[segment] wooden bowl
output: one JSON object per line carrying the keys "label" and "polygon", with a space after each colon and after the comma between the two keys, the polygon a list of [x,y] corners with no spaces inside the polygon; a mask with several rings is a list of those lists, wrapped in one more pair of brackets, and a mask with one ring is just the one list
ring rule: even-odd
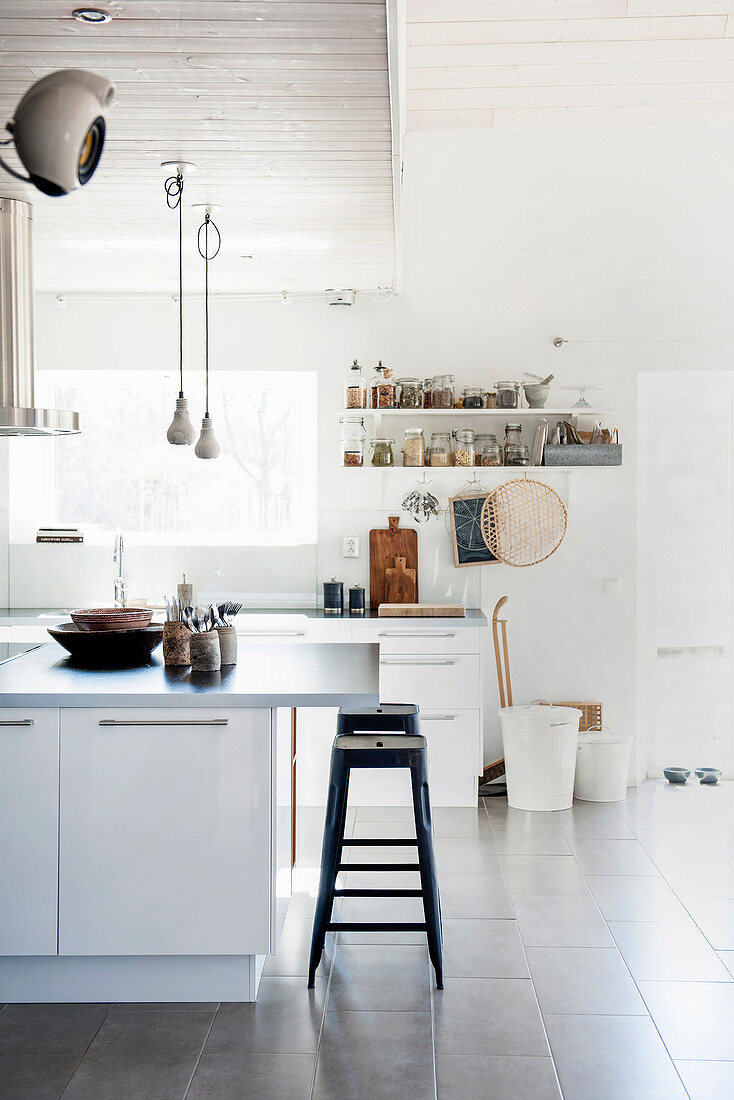
{"label": "wooden bowl", "polygon": [[53,628],[47,628],[49,635],[77,661],[91,667],[114,668],[143,663],[149,660],[151,653],[163,639],[163,623],[125,630],[84,630],[69,622]]}
{"label": "wooden bowl", "polygon": [[153,611],[145,608],[113,608],[100,608],[84,609],[71,612],[71,618],[74,624],[82,631],[126,631],[132,629],[147,627],[150,623],[153,615]]}

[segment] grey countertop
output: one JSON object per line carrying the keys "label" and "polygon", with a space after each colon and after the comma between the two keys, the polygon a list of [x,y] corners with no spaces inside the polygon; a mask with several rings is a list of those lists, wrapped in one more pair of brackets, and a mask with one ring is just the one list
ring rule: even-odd
{"label": "grey countertop", "polygon": [[[326,615],[322,609],[294,608],[253,608],[242,611],[235,622],[241,627],[244,620],[251,617],[260,619],[298,617],[313,620],[340,623],[347,622],[357,625],[361,623],[378,621],[390,624],[450,623],[452,627],[479,627],[487,625],[487,619],[480,609],[467,609],[465,617],[448,619],[440,616],[433,616],[425,619],[409,617],[387,618],[379,617],[376,610],[368,610],[364,616],[351,616],[348,612],[340,616]],[[0,625],[43,625],[44,621],[54,623],[69,616],[70,608],[0,608]],[[162,610],[156,613],[159,618],[164,614]]]}
{"label": "grey countertop", "polygon": [[324,644],[263,646],[239,644],[238,664],[216,673],[196,673],[189,669],[166,669],[161,658],[154,656],[148,665],[120,670],[96,670],[81,668],[63,655],[56,644],[45,644],[0,666],[0,707],[126,707],[219,708],[372,706],[378,704],[379,652],[378,644]]}

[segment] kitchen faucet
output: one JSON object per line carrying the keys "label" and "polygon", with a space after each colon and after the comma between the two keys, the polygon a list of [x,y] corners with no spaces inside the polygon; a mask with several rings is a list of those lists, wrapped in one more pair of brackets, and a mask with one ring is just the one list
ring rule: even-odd
{"label": "kitchen faucet", "polygon": [[117,564],[117,573],[114,580],[114,605],[117,607],[125,607],[127,599],[127,586],[124,576],[124,544],[122,532],[118,532],[115,538],[115,544],[113,558],[113,562]]}

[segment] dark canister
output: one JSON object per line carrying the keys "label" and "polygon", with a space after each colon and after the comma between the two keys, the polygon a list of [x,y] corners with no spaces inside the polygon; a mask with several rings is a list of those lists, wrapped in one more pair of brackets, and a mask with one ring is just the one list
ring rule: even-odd
{"label": "dark canister", "polygon": [[332,577],[331,581],[325,582],[323,586],[324,592],[324,613],[328,615],[341,615],[343,612],[344,601],[343,600],[343,582],[339,581]]}
{"label": "dark canister", "polygon": [[349,615],[361,616],[365,614],[365,588],[356,584],[349,588],[348,597],[349,595]]}

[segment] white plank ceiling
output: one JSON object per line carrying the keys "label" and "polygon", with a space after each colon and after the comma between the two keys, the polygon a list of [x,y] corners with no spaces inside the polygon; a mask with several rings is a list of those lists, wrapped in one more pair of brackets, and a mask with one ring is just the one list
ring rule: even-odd
{"label": "white plank ceiling", "polygon": [[51,200],[0,172],[0,194],[31,198],[35,212],[35,267],[37,288],[56,291],[174,291],[177,277],[176,215],[166,208],[160,161],[182,159],[198,163],[184,190],[189,282],[198,288],[202,277],[193,242],[201,213],[190,208],[194,202],[219,202],[225,207],[216,217],[223,236],[222,252],[210,269],[213,289],[231,292],[317,292],[329,287],[373,288],[394,283],[395,261],[385,0],[115,0],[96,4],[114,15],[111,23],[89,27],[70,16],[80,0],[0,0],[0,119],[6,120],[32,80],[60,68],[86,68],[110,78],[117,86],[115,102],[108,115],[108,135],[103,158],[91,183],[71,196]]}
{"label": "white plank ceiling", "polygon": [[410,130],[541,126],[734,122],[734,0],[407,0],[407,59],[406,128]]}

